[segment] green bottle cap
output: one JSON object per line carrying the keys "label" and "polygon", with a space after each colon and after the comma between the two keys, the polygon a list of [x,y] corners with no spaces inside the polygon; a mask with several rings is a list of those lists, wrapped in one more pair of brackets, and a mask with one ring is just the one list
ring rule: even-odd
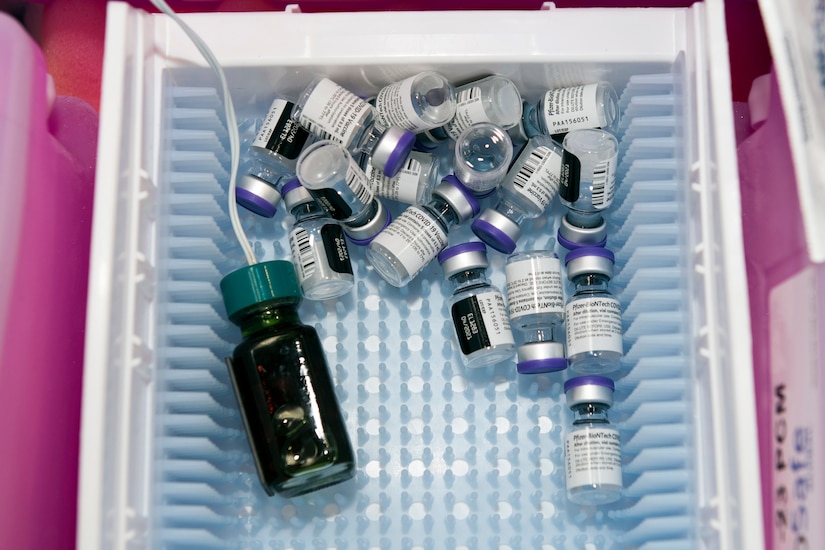
{"label": "green bottle cap", "polygon": [[284,260],[275,260],[247,266],[232,272],[223,278],[219,284],[228,316],[231,320],[237,313],[251,306],[262,302],[277,301],[298,302],[301,298],[300,288],[292,263]]}

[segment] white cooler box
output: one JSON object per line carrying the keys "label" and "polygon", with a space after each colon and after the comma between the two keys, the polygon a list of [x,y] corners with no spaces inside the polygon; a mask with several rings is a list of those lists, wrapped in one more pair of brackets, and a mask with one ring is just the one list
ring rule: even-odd
{"label": "white cooler box", "polygon": [[[292,500],[266,496],[259,485],[223,360],[240,340],[239,330],[227,321],[217,286],[220,277],[244,264],[225,212],[228,162],[223,114],[213,74],[173,21],[112,2],[108,14],[87,327],[78,548],[245,548],[261,550],[351,548],[734,549],[755,550],[763,543],[749,321],[723,4],[712,0],[674,9],[554,9],[523,11],[335,13],[195,14],[184,17],[225,64],[245,141],[277,91],[295,97],[316,74],[324,74],[366,98],[386,84],[424,69],[435,69],[457,83],[496,72],[511,77],[529,102],[549,88],[607,79],[619,93],[622,117],[616,199],[608,214],[609,244],[617,259],[613,288],[622,303],[625,353],[611,416],[622,436],[624,494],[620,502],[602,507],[575,506],[566,501],[561,440],[570,420],[561,387],[566,374],[518,376],[513,362],[473,371],[462,368],[446,309],[447,287],[436,262],[403,290],[387,286],[365,261],[363,250],[350,246],[358,284],[340,301],[302,304],[301,315],[321,336],[357,457],[356,479]],[[261,259],[288,258],[289,216],[280,211],[273,222],[244,212],[241,219]],[[562,208],[556,203],[547,216],[526,223],[519,249],[551,247]],[[490,250],[490,279],[502,289],[504,256]],[[453,244],[472,236],[465,226],[450,235]]]}

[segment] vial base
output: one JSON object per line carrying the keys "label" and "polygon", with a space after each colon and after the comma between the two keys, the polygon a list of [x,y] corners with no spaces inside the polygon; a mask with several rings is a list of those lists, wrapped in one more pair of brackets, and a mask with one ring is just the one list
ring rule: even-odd
{"label": "vial base", "polygon": [[464,365],[469,368],[482,368],[498,364],[513,358],[515,351],[515,345],[506,345],[502,346],[490,347],[479,350],[468,355],[462,355]]}
{"label": "vial base", "polygon": [[308,300],[319,301],[327,300],[340,297],[350,292],[354,285],[353,277],[350,274],[347,278],[335,279],[327,279],[309,280],[301,283],[301,288],[303,296]]}
{"label": "vial base", "polygon": [[319,490],[351,479],[355,473],[355,468],[354,463],[347,463],[343,464],[336,464],[288,480],[280,485],[274,487],[275,491],[280,495],[287,498],[295,497]]}
{"label": "vial base", "polygon": [[567,490],[567,496],[570,501],[576,504],[583,505],[596,505],[596,506],[608,504],[620,500],[622,487],[620,485],[608,484],[594,484],[592,485],[585,485],[572,488]]}
{"label": "vial base", "polygon": [[620,368],[620,361],[622,353],[611,351],[590,351],[568,356],[568,361],[570,370],[577,373],[586,375],[601,374],[613,372]]}
{"label": "vial base", "polygon": [[369,262],[383,279],[395,287],[402,287],[409,283],[412,277],[408,271],[390,250],[376,241],[372,241],[366,251],[366,257]]}

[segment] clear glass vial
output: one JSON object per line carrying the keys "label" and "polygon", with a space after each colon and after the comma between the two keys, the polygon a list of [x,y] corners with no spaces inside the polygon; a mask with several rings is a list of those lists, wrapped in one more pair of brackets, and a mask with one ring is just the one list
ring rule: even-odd
{"label": "clear glass vial", "polygon": [[580,129],[599,128],[615,133],[619,120],[618,98],[612,86],[607,81],[589,84],[548,90],[542,96],[538,102],[525,105],[523,113],[523,124],[525,132],[529,137],[541,134],[548,135],[557,135]]}
{"label": "clear glass vial", "polygon": [[340,143],[352,154],[363,152],[371,156],[373,165],[389,176],[394,176],[403,165],[415,142],[415,135],[411,132],[395,127],[385,127],[377,122],[375,108],[358,96],[327,78],[316,78],[305,89],[293,110],[292,117],[313,134],[324,140],[331,140]]}
{"label": "clear glass vial", "polygon": [[464,365],[471,368],[483,367],[500,363],[513,357],[515,344],[506,312],[504,299],[500,291],[491,285],[486,275],[486,271],[489,265],[486,253],[486,246],[480,242],[469,242],[445,248],[438,256],[444,275],[453,285],[453,293],[448,302],[450,312]]}
{"label": "clear glass vial", "polygon": [[456,91],[452,84],[443,76],[433,71],[424,71],[383,88],[378,93],[374,102],[380,122],[386,127],[397,127],[415,133],[442,126],[447,123],[454,117],[456,110]]}
{"label": "clear glass vial", "polygon": [[506,175],[508,168],[513,157],[513,146],[508,133],[498,126],[491,123],[478,123],[469,127],[462,132],[456,140],[454,152],[454,175],[477,196],[482,197],[487,196],[493,192]]}
{"label": "clear glass vial", "polygon": [[570,132],[565,136],[563,144],[563,154],[559,194],[561,201],[568,208],[560,224],[558,240],[565,248],[571,249],[581,246],[604,246],[606,242],[606,225],[601,213],[610,206],[614,197],[618,143],[613,135],[603,130],[588,129]]}
{"label": "clear glass vial", "polygon": [[284,203],[295,219],[294,227],[289,234],[290,249],[301,289],[304,297],[311,300],[325,300],[339,297],[348,293],[354,285],[353,271],[345,237],[340,225],[329,217],[296,178],[283,186]]}
{"label": "clear glass vial", "polygon": [[379,274],[390,284],[397,287],[403,287],[421,272],[447,245],[447,234],[454,225],[467,221],[479,213],[479,202],[468,189],[453,175],[445,177],[433,191],[431,200],[427,204],[410,206],[381,233],[370,244],[366,252],[367,259]]}
{"label": "clear glass vial", "polygon": [[334,219],[341,223],[346,234],[355,245],[365,246],[378,234],[387,227],[391,220],[390,214],[381,201],[376,199],[364,173],[344,146],[334,141],[324,140],[315,143],[307,148],[299,158],[297,166],[298,179],[318,203]]}
{"label": "clear glass vial", "polygon": [[353,478],[355,471],[355,459],[319,337],[314,328],[301,324],[297,311],[301,296],[293,265],[286,261],[269,261],[241,268],[224,277],[220,285],[228,318],[242,330],[242,341],[235,349],[227,364],[260,480],[267,494],[293,497]]}
{"label": "clear glass vial", "polygon": [[598,376],[582,376],[567,380],[564,385],[567,406],[574,412],[572,426],[565,438],[565,468],[568,500],[581,505],[603,505],[620,500],[622,488],[622,468],[620,434],[608,421],[608,411],[613,403],[614,382],[609,378]]}
{"label": "clear glass vial", "polygon": [[441,168],[439,159],[435,155],[426,152],[412,151],[405,164],[396,176],[388,177],[379,170],[373,167],[367,156],[362,157],[361,165],[369,181],[371,187],[377,196],[408,204],[420,204],[430,200],[433,188],[441,181]]}
{"label": "clear glass vial", "polygon": [[563,345],[559,338],[563,340],[564,302],[561,263],[557,255],[552,251],[537,250],[518,253],[509,257],[505,263],[506,289],[509,317],[512,328],[519,335],[522,342],[517,348],[518,361],[517,369],[520,374],[533,374],[559,371],[568,368]]}
{"label": "clear glass vial", "polygon": [[599,374],[611,372],[619,368],[623,353],[621,311],[620,303],[608,289],[608,284],[613,275],[614,255],[610,250],[602,247],[580,247],[569,252],[566,256],[567,277],[575,285],[575,291],[566,304],[565,311],[567,355],[570,369],[583,374]]}
{"label": "clear glass vial", "polygon": [[513,252],[522,233],[520,225],[524,220],[534,218],[543,214],[558,192],[562,158],[562,147],[548,136],[538,135],[530,139],[510,168],[498,190],[499,200],[495,208],[486,208],[472,224],[472,231],[488,245],[497,250],[508,254]]}
{"label": "clear glass vial", "polygon": [[517,125],[521,119],[523,104],[520,92],[511,80],[501,75],[492,75],[455,88],[457,106],[455,116],[444,126],[421,133],[417,139],[418,145],[424,148],[437,147],[439,143],[451,138],[455,140],[465,130],[476,123],[489,122],[507,130]]}

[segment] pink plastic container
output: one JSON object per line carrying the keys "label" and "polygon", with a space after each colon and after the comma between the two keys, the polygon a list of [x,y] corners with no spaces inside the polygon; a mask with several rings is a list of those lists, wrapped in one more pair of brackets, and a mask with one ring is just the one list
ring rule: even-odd
{"label": "pink plastic container", "polygon": [[0,144],[0,256],[4,268],[0,273],[0,445],[0,548],[36,549],[74,547],[83,347],[97,114],[87,104],[72,98],[54,98],[42,53],[16,20],[0,12]]}

